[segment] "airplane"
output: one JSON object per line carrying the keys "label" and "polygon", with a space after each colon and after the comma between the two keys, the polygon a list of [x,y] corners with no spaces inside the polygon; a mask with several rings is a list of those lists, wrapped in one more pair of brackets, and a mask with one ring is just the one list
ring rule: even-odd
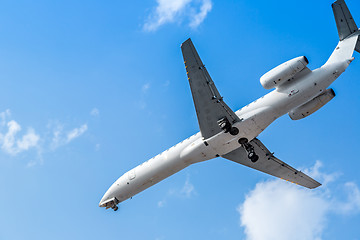
{"label": "airplane", "polygon": [[318,188],[321,184],[302,172],[297,170],[274,156],[257,137],[262,132],[273,122],[287,113],[292,120],[298,120],[307,117],[317,111],[335,97],[334,91],[329,87],[346,69],[354,59],[353,55],[354,51],[360,52],[360,32],[344,0],[336,0],[332,6],[339,36],[339,43],[325,64],[318,69],[310,70],[307,66],[309,62],[305,56],[297,57],[282,64],[269,71],[260,78],[261,85],[266,89],[275,89],[269,93],[235,112],[225,103],[198,54],[190,38],[181,44],[181,48],[187,75],[191,90],[199,125],[200,131],[188,138],[129,171],[116,180],[106,192],[99,203],[99,207],[111,208],[115,211],[119,209],[117,205],[170,176],[193,164],[219,157],[224,158],[271,175],[310,189]]}

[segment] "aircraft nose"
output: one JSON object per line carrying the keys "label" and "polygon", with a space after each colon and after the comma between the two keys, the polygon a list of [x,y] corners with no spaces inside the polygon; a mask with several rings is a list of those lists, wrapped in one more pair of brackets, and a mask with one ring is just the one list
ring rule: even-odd
{"label": "aircraft nose", "polygon": [[112,201],[113,203],[116,198],[117,187],[115,183],[106,191],[106,192],[103,196],[99,203],[99,207],[107,207]]}
{"label": "aircraft nose", "polygon": [[99,203],[99,207],[104,207],[107,200],[111,199],[112,197],[113,189],[112,191],[113,186],[111,186],[106,192],[103,196]]}

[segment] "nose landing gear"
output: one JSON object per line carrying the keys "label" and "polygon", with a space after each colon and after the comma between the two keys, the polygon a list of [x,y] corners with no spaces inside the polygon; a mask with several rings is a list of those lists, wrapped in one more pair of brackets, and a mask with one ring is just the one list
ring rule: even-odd
{"label": "nose landing gear", "polygon": [[118,206],[117,205],[120,201],[115,197],[112,203],[113,203],[111,207],[114,211],[117,211],[118,210]]}
{"label": "nose landing gear", "polygon": [[254,148],[249,142],[248,144],[248,139],[244,138],[240,138],[238,142],[240,143],[238,144],[242,144],[241,145],[246,151],[248,155],[248,158],[254,163],[258,161],[259,157],[256,153],[255,154]]}

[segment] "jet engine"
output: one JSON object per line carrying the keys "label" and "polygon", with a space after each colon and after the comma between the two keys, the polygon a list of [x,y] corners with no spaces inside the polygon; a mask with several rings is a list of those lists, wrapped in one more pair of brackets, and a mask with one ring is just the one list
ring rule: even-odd
{"label": "jet engine", "polygon": [[277,87],[283,83],[287,80],[293,77],[307,66],[309,62],[307,58],[305,56],[301,56],[288,61],[282,64],[271,70],[265,74],[260,78],[260,82],[262,86],[266,89],[271,89]]}
{"label": "jet engine", "polygon": [[293,120],[297,120],[302,119],[310,115],[318,110],[335,97],[335,92],[331,89],[327,89],[327,90],[310,101],[301,106],[296,108],[292,110],[288,113],[291,119]]}

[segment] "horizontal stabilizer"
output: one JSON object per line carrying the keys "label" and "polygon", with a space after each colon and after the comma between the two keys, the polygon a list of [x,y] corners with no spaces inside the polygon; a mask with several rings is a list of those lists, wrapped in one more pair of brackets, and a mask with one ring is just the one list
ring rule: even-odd
{"label": "horizontal stabilizer", "polygon": [[263,145],[261,141],[256,138],[249,143],[254,147],[255,152],[260,158],[254,163],[248,158],[246,150],[242,147],[222,156],[222,157],[249,167],[263,172],[271,175],[288,181],[302,186],[308,188],[312,189],[320,186],[321,184],[315,180],[300,171],[299,171],[273,156],[273,154]]}

